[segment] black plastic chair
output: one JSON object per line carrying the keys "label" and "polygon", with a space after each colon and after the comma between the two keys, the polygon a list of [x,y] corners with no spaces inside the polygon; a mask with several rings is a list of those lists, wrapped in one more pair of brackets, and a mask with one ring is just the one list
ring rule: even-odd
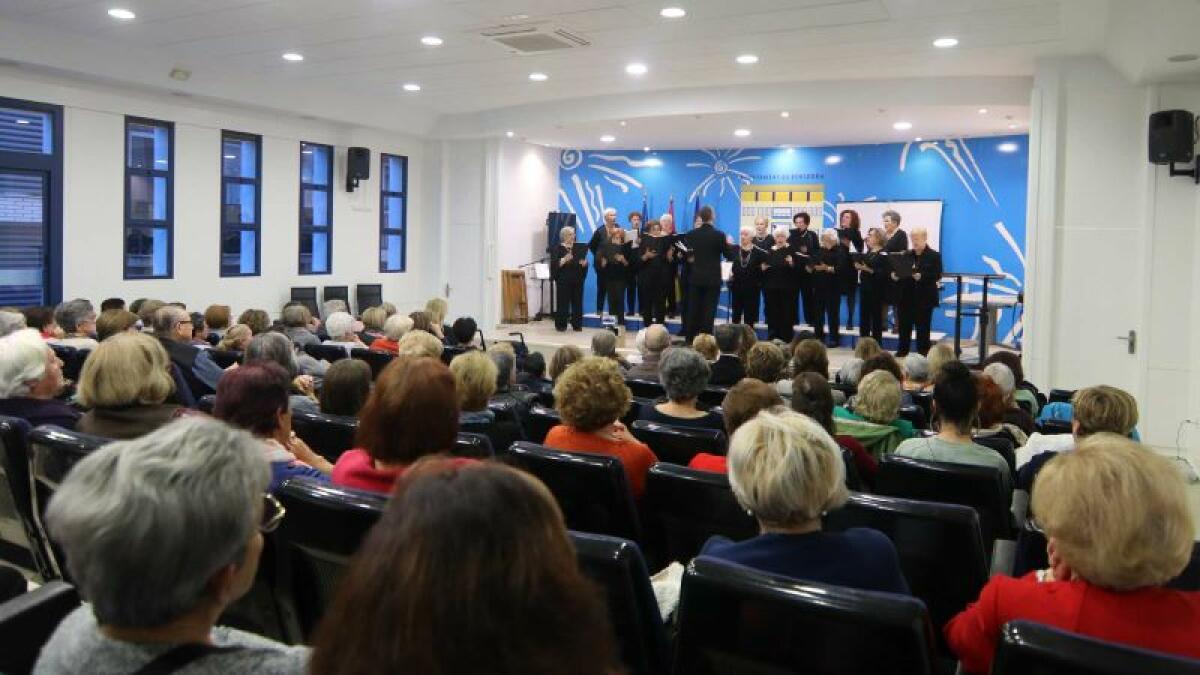
{"label": "black plastic chair", "polygon": [[353,348],[350,354],[351,358],[363,361],[368,364],[371,369],[373,379],[377,378],[380,373],[396,358],[393,354],[368,350],[361,348]]}
{"label": "black plastic chair", "polygon": [[605,591],[610,619],[620,647],[622,660],[631,675],[655,675],[667,672],[670,660],[669,643],[642,554],[636,543],[620,538],[573,531],[569,533],[582,572]]}
{"label": "black plastic chair", "polygon": [[228,368],[236,363],[240,363],[242,359],[242,352],[213,349],[211,349],[208,354],[216,364],[223,369]]}
{"label": "black plastic chair", "polygon": [[725,397],[728,393],[729,389],[725,387],[712,387],[710,386],[699,393],[698,402],[701,407],[717,407],[721,406]]}
{"label": "black plastic chair", "polygon": [[36,589],[0,604],[0,635],[4,636],[4,649],[0,650],[0,672],[16,675],[31,673],[42,648],[62,620],[71,612],[80,606],[80,599],[75,587],[61,581],[51,581]]}
{"label": "black plastic chair", "polygon": [[[526,427],[529,442],[542,444],[551,428],[562,423],[560,415],[556,410],[539,405],[534,405],[530,409]],[[506,449],[501,448],[501,453]]]}
{"label": "black plastic chair", "polygon": [[290,301],[302,304],[307,308],[314,317],[320,317],[320,313],[317,301],[317,291],[316,287],[292,287],[290,290]]}
{"label": "black plastic chair", "polygon": [[661,537],[664,561],[686,562],[698,554],[706,541],[717,534],[738,542],[753,537],[759,533],[758,522],[739,505],[729,483],[727,475],[658,462],[648,472],[645,499],[645,512],[656,534]]}
{"label": "black plastic chair", "polygon": [[992,675],[1124,675],[1132,674],[1179,675],[1200,675],[1200,661],[1178,656],[1103,641],[1028,621],[1012,621],[1003,627],[991,671]]}
{"label": "black plastic chair", "polygon": [[913,401],[913,404],[921,408],[925,415],[926,421],[932,421],[933,417],[932,405],[933,397],[933,393],[928,391],[914,391],[909,393]]}
{"label": "black plastic chair", "polygon": [[647,444],[654,452],[660,461],[685,466],[689,463],[696,454],[705,453],[720,455],[726,454],[727,438],[723,430],[697,428],[679,427],[643,420],[636,420],[631,426],[631,433],[639,440]]}
{"label": "black plastic chair", "polygon": [[337,584],[349,561],[370,529],[379,519],[388,499],[386,495],[348,489],[306,479],[294,478],[282,484],[275,494],[288,511],[272,537],[276,565],[274,579],[275,598],[281,612],[286,639],[293,644],[301,643],[309,637],[334,594]]}
{"label": "black plastic chair", "polygon": [[210,394],[200,397],[197,401],[197,409],[207,414],[212,414],[215,407],[216,398],[215,394]]}
{"label": "black plastic chair", "polygon": [[445,365],[449,365],[453,358],[466,352],[466,348],[459,346],[445,346],[441,355],[441,359]]}
{"label": "black plastic chair", "polygon": [[344,302],[348,313],[352,311],[349,301],[349,295],[348,286],[324,286],[322,290],[322,304],[326,303],[332,300],[340,300]]}
{"label": "black plastic chair", "polygon": [[304,351],[311,356],[319,360],[325,360],[331,363],[348,357],[346,349],[339,345],[315,344],[309,344],[304,346]]}
{"label": "black plastic chair", "polygon": [[923,409],[919,405],[915,404],[901,406],[898,410],[898,417],[909,421],[915,429],[929,429],[928,418]]}
{"label": "black plastic chair", "polygon": [[968,506],[974,508],[978,514],[985,548],[990,558],[993,543],[997,539],[1009,539],[1013,533],[1010,511],[1011,491],[1004,491],[1001,473],[997,468],[931,461],[888,455],[882,459],[876,481],[876,492],[881,495]]}
{"label": "black plastic chair", "polygon": [[3,452],[0,456],[0,461],[15,510],[28,547],[21,546],[19,542],[1,542],[6,557],[10,557],[27,569],[34,569],[45,578],[54,578],[55,570],[50,561],[52,556],[49,546],[38,526],[34,511],[31,489],[28,453],[28,435],[31,428],[26,420],[13,417],[0,416],[0,442]]}
{"label": "black plastic chair", "polygon": [[638,542],[642,541],[640,523],[623,464],[616,457],[586,453],[563,452],[526,442],[516,442],[507,450],[506,455],[510,462],[539,478],[554,495],[562,511],[568,528],[585,532],[621,537]]}
{"label": "black plastic chair", "polygon": [[1048,402],[1051,403],[1059,402],[1066,403],[1070,403],[1075,393],[1075,390],[1057,389],[1051,389],[1048,396]]}
{"label": "black plastic chair", "polygon": [[491,459],[494,455],[494,448],[489,438],[483,434],[462,431],[458,433],[454,447],[449,451],[452,456],[478,459]]}
{"label": "black plastic chair", "polygon": [[1054,419],[1044,419],[1036,422],[1036,430],[1043,434],[1071,434],[1073,431],[1071,421]]}
{"label": "black plastic chair", "polygon": [[[855,493],[843,507],[826,513],[822,522],[826,531],[842,531],[857,527],[874,529],[886,535],[896,548],[902,570],[913,595],[925,602],[934,625],[942,626],[978,597],[989,576],[988,558],[980,531],[978,514],[972,508],[955,504],[946,504]],[[943,655],[951,656],[939,632],[938,641]]]}
{"label": "black plastic chair", "polygon": [[666,396],[665,389],[659,381],[646,379],[638,379],[626,379],[625,381],[633,396],[638,398],[654,400],[660,399]]}
{"label": "black plastic chair", "polygon": [[[50,543],[50,539],[41,518],[55,490],[73,466],[92,452],[112,441],[110,439],[65,429],[50,424],[34,428],[28,436],[31,480],[35,521],[42,540]],[[50,562],[55,572],[50,578],[65,578],[65,561],[54,549],[53,544],[49,544]]]}
{"label": "black plastic chair", "polygon": [[63,363],[62,370],[64,378],[74,381],[78,381],[84,363],[90,354],[92,350],[75,348],[70,346],[47,343]]}
{"label": "black plastic chair", "polygon": [[355,288],[355,304],[357,311],[360,316],[368,308],[379,306],[383,304],[381,284],[357,284]]}
{"label": "black plastic chair", "polygon": [[331,462],[336,462],[343,452],[354,447],[354,441],[358,425],[357,417],[330,415],[318,412],[294,411],[292,415],[292,427],[296,434],[317,453]]}
{"label": "black plastic chair", "polygon": [[692,561],[684,575],[678,618],[679,631],[673,673],[683,675],[815,673],[846,675],[864,673],[876,675],[930,675],[938,670],[931,623],[923,602],[911,597],[795,581],[711,558],[699,557]]}
{"label": "black plastic chair", "polygon": [[1016,476],[1015,444],[1012,439],[1005,435],[996,435],[975,436],[972,440],[977,444],[992,449],[1002,456],[1006,461],[1009,467],[1010,475]]}

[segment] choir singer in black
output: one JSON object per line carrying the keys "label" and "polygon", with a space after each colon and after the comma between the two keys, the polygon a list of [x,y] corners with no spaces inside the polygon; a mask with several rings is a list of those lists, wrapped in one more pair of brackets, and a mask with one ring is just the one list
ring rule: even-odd
{"label": "choir singer in black", "polygon": [[609,311],[615,317],[616,325],[625,326],[625,295],[632,255],[630,246],[625,240],[625,231],[616,227],[611,231],[609,240],[601,245],[599,251],[599,265],[603,267]]}
{"label": "choir singer in black", "polygon": [[796,260],[793,251],[788,243],[788,231],[780,227],[774,234],[774,245],[769,252],[764,267],[764,286],[767,303],[765,308],[769,339],[777,339],[789,344],[794,336],[795,313],[797,306],[795,298],[797,283],[797,277],[795,272]]}
{"label": "choir singer in black", "polygon": [[[861,223],[859,214],[854,209],[847,209],[840,212],[837,232],[840,244],[845,248],[848,256],[853,253],[862,253],[864,246],[863,238],[861,234]],[[858,290],[858,271],[852,264],[847,266],[842,288],[848,312],[846,326],[847,330],[852,328],[854,324]]]}
{"label": "choir singer in black", "polygon": [[729,285],[731,296],[732,312],[731,323],[748,323],[751,327],[759,320],[759,301],[763,288],[764,271],[763,267],[767,260],[767,249],[757,244],[754,228],[744,227],[739,231],[740,241],[735,253]]}
{"label": "choir singer in black", "polygon": [[878,228],[871,228],[864,241],[866,250],[863,254],[853,254],[854,266],[860,273],[860,319],[859,336],[864,337],[871,337],[882,344],[883,322],[883,297],[890,279],[886,259],[882,253],[884,245],[883,234]]}
{"label": "choir singer in black", "polygon": [[911,279],[900,282],[901,294],[899,309],[899,344],[897,356],[904,356],[909,352],[914,324],[916,329],[916,349],[923,355],[929,352],[932,315],[935,308],[940,304],[939,283],[943,271],[940,253],[927,245],[928,236],[926,228],[915,228],[912,232],[913,271]]}
{"label": "choir singer in black", "polygon": [[556,287],[555,327],[557,331],[564,332],[569,324],[577,332],[582,330],[583,310],[583,289],[588,263],[587,257],[588,251],[587,246],[577,242],[574,227],[563,227],[560,232],[560,243],[551,250],[551,277]]}
{"label": "choir singer in black", "polygon": [[[884,230],[883,236],[885,253],[905,253],[909,247],[907,234],[904,230],[900,229],[901,217],[899,213],[893,210],[888,210],[883,212],[881,217]],[[888,307],[896,307],[895,318],[898,325],[899,318],[898,301],[899,303],[900,287],[899,282],[893,280],[888,275],[882,301],[883,324],[886,329],[888,322]]]}
{"label": "choir singer in black", "polygon": [[838,243],[838,238],[833,230],[825,230],[820,237],[820,249],[814,253],[810,267],[811,271],[814,297],[813,302],[816,310],[815,333],[818,340],[825,342],[826,336],[825,326],[828,326],[829,345],[835,347],[840,345],[840,328],[841,288],[845,271],[849,264],[845,251]]}
{"label": "choir singer in black", "polygon": [[[617,220],[617,211],[610,207],[603,212],[604,223],[594,231],[588,245],[589,249],[593,256],[594,264],[594,273],[596,277],[596,312],[598,316],[602,316],[604,311],[605,299],[607,295],[607,285],[606,270],[600,263],[601,259],[600,252],[601,247],[610,240],[614,230],[620,229]],[[610,303],[610,314],[613,310]]]}
{"label": "choir singer in black", "polygon": [[665,323],[666,311],[667,289],[672,279],[671,268],[674,263],[674,249],[672,245],[672,238],[664,234],[660,221],[651,219],[647,224],[639,246],[635,253],[643,326],[647,327],[653,323]]}
{"label": "choir singer in black", "polygon": [[812,257],[818,253],[819,243],[816,233],[809,229],[811,218],[807,212],[796,212],[793,217],[793,225],[789,233],[788,242],[794,253],[798,254],[800,264],[796,266],[795,273],[797,277],[796,290],[797,297],[792,300],[793,305],[798,300],[803,309],[804,323],[812,324],[821,320],[817,312],[817,307],[814,301],[813,282],[812,274],[809,270],[813,263]]}
{"label": "choir singer in black", "polygon": [[731,243],[724,234],[715,228],[712,206],[703,206],[698,213],[699,224],[682,238],[687,251],[686,258],[692,264],[688,279],[687,318],[685,325],[685,335],[689,343],[700,333],[712,334],[721,287],[721,260],[732,256],[727,244]]}

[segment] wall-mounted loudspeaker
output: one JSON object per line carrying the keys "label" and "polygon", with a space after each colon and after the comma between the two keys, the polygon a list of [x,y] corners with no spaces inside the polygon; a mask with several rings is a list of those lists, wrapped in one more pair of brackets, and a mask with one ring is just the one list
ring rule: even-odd
{"label": "wall-mounted loudspeaker", "polygon": [[1152,113],[1149,118],[1149,161],[1154,164],[1187,163],[1193,161],[1195,141],[1195,119],[1193,114],[1184,110],[1169,110]]}
{"label": "wall-mounted loudspeaker", "polygon": [[370,149],[362,147],[349,147],[347,157],[346,186],[346,192],[353,192],[358,186],[360,180],[368,179],[370,174]]}

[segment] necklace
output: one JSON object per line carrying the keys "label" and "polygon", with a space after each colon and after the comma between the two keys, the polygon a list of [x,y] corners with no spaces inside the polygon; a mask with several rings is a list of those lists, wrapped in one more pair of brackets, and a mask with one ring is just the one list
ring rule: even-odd
{"label": "necklace", "polygon": [[748,251],[743,249],[739,249],[739,258],[740,266],[744,268],[748,267],[750,259],[753,252],[753,248]]}

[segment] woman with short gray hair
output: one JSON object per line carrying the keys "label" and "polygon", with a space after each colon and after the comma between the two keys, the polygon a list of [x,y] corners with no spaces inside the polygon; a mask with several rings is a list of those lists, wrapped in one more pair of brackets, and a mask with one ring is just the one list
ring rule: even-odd
{"label": "woman with short gray hair", "polygon": [[905,375],[903,387],[906,391],[917,392],[932,390],[932,379],[930,366],[928,358],[918,353],[913,352],[905,356],[901,364]]}
{"label": "woman with short gray hair", "polygon": [[56,344],[73,347],[79,349],[94,349],[98,344],[94,337],[96,329],[95,323],[97,316],[92,303],[86,299],[78,298],[61,303],[55,310],[54,317],[56,322],[64,332],[64,337],[51,340]]}
{"label": "woman with short gray hair", "polygon": [[[282,367],[286,372],[291,383],[290,388],[289,403],[293,411],[308,412],[321,412],[317,396],[317,382],[312,375],[302,374],[298,361],[298,356],[291,341],[283,334],[276,332],[268,332],[254,337],[245,350],[243,363],[248,364],[256,362],[272,362]],[[317,362],[310,356],[304,353],[304,357]]]}
{"label": "woman with short gray hair", "polygon": [[723,429],[724,417],[717,412],[701,410],[697,405],[698,396],[707,386],[710,374],[709,364],[697,351],[686,348],[672,348],[664,352],[659,365],[659,378],[667,395],[667,402],[640,405],[639,419],[673,426]]}
{"label": "woman with short gray hair", "polygon": [[36,329],[27,328],[0,338],[0,414],[24,419],[32,426],[51,424],[74,429],[81,413],[56,398],[63,391],[64,383],[61,362]]}
{"label": "woman with short gray hair", "polygon": [[78,462],[55,492],[45,513],[48,532],[62,548],[70,574],[87,603],[67,615],[44,647],[33,672],[45,674],[88,672],[139,672],[152,663],[187,663],[189,672],[259,673],[303,673],[310,653],[306,647],[288,647],[249,633],[214,625],[224,609],[252,588],[263,545],[262,533],[275,529],[285,513],[280,503],[266,494],[270,474],[259,443],[250,435],[209,418],[199,416],[174,422],[140,439],[108,444]]}

